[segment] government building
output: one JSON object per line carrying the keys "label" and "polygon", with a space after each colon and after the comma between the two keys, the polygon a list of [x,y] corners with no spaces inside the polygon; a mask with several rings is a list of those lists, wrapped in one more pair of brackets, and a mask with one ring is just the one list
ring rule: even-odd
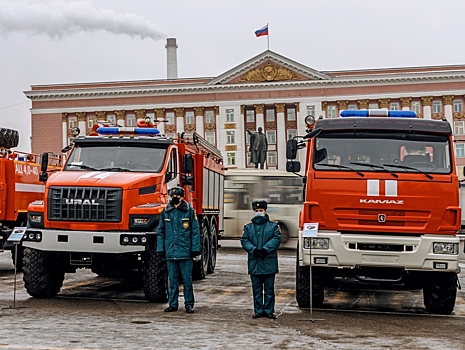
{"label": "government building", "polygon": [[250,161],[248,130],[254,132],[261,126],[267,138],[268,146],[265,169],[285,169],[287,140],[297,135],[305,135],[304,118],[308,115],[325,118],[338,118],[341,110],[378,108],[396,110],[414,110],[418,118],[431,119],[445,119],[451,124],[455,140],[454,144],[459,174],[463,178],[463,166],[465,162],[465,65],[459,65],[335,71],[319,71],[269,50],[241,63],[217,77],[177,79],[176,40],[170,37],[167,41],[167,79],[46,85],[34,85],[25,94],[32,101],[31,116],[32,133],[31,148],[33,153],[49,152],[58,153],[73,140],[71,129],[77,127],[81,135],[90,134],[94,125],[108,123],[131,127],[147,117],[153,120],[165,120],[158,125],[162,134],[173,137],[180,133],[194,131],[216,146],[223,154],[225,167],[242,169],[255,167]]}

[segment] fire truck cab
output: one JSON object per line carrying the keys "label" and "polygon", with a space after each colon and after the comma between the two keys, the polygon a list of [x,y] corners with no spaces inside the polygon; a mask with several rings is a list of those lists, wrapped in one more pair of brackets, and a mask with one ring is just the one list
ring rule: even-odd
{"label": "fire truck cab", "polygon": [[74,272],[79,268],[89,268],[100,276],[134,277],[140,274],[143,281],[146,300],[163,303],[167,297],[166,263],[156,252],[156,233],[161,212],[169,200],[168,190],[176,185],[185,188],[185,200],[191,204],[196,212],[201,230],[201,259],[194,264],[194,278],[201,279],[208,273],[215,271],[218,242],[222,228],[223,186],[223,165],[220,151],[195,133],[183,133],[177,138],[168,138],[160,135],[158,129],[151,127],[124,128],[118,127],[99,127],[93,136],[80,136],[75,139],[62,171],[49,175],[41,174],[46,183],[45,200],[32,203],[28,209],[28,233],[39,233],[40,239],[35,239],[35,235],[26,234],[24,260],[24,280],[27,291],[32,297],[51,297],[59,293],[66,272]]}
{"label": "fire truck cab", "polygon": [[[396,284],[423,289],[424,305],[430,313],[449,314],[454,310],[459,271],[459,239],[457,235],[460,228],[459,186],[454,157],[451,125],[445,120],[418,119],[413,111],[367,110],[342,111],[340,118],[318,119],[314,124],[308,123],[309,129],[317,130],[317,137],[290,141],[288,145],[288,159],[295,159],[297,149],[306,146],[304,203],[299,220],[300,228],[296,272],[296,298],[300,307],[321,306],[325,300],[324,288],[338,278],[354,278],[381,288],[387,284]],[[304,231],[304,226],[311,223],[318,227],[316,237]],[[290,160],[287,165],[289,171],[298,171],[301,162]]]}

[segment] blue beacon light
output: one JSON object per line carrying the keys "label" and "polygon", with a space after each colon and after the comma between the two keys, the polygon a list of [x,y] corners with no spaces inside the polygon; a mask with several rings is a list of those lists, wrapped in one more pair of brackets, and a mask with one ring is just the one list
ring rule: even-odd
{"label": "blue beacon light", "polygon": [[340,113],[340,117],[381,117],[402,118],[416,118],[416,113],[412,111],[408,110],[397,110],[375,109],[368,110],[345,110]]}
{"label": "blue beacon light", "polygon": [[101,127],[97,129],[97,133],[103,135],[110,135],[127,134],[150,135],[156,135],[161,134],[159,130],[155,128],[148,128],[128,127]]}

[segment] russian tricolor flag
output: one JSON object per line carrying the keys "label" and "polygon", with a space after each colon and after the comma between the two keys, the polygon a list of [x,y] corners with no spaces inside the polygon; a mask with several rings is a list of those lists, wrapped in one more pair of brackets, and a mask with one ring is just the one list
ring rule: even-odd
{"label": "russian tricolor flag", "polygon": [[268,35],[268,23],[267,25],[260,29],[256,31],[255,32],[256,37],[258,37]]}

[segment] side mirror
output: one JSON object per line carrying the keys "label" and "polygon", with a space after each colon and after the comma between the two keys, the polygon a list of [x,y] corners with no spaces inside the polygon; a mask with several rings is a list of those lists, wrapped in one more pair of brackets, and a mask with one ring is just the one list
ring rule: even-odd
{"label": "side mirror", "polygon": [[317,136],[321,133],[322,129],[320,128],[318,128],[313,130],[302,138],[307,139],[312,138]]}
{"label": "side mirror", "polygon": [[286,152],[286,158],[291,160],[296,158],[297,154],[297,140],[293,139],[287,141]]}
{"label": "side mirror", "polygon": [[183,158],[182,171],[182,172],[186,174],[190,174],[193,173],[194,165],[193,159],[192,155],[188,154],[185,154]]}
{"label": "side mirror", "polygon": [[48,153],[42,153],[41,158],[41,171],[43,172],[47,170],[48,166]]}
{"label": "side mirror", "polygon": [[287,162],[286,163],[286,171],[289,172],[297,173],[300,172],[301,168],[301,165],[299,161],[289,161]]}

